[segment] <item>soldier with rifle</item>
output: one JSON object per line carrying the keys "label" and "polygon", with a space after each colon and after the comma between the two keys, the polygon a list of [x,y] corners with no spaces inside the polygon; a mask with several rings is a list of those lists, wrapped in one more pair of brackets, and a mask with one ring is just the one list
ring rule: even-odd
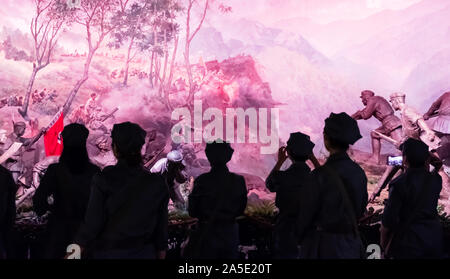
{"label": "soldier with rifle", "polygon": [[[440,140],[427,124],[422,116],[411,107],[405,104],[405,93],[393,93],[390,97],[390,101],[395,111],[400,111],[403,130],[403,137],[401,142],[386,136],[380,135],[383,138],[389,141],[398,147],[405,141],[410,138],[421,140],[428,146],[431,153],[431,157],[433,161],[440,161],[441,159],[435,151],[442,145]],[[369,199],[369,202],[373,201],[389,183],[389,181],[403,168],[400,166],[389,166],[379,181],[377,187],[374,191]],[[448,177],[442,169],[438,170],[443,180],[443,188],[447,190],[449,181]]]}
{"label": "soldier with rifle", "polygon": [[372,157],[368,160],[379,164],[380,162],[381,140],[383,135],[391,138],[396,141],[400,141],[402,137],[401,132],[401,122],[399,118],[394,115],[394,111],[386,99],[380,96],[375,96],[374,92],[367,90],[361,91],[361,98],[362,102],[365,106],[365,108],[356,112],[351,116],[356,120],[364,119],[365,120],[369,119],[373,116],[382,123],[382,126],[371,132],[372,144]]}
{"label": "soldier with rifle", "polygon": [[14,181],[17,182],[21,174],[23,174],[24,168],[24,163],[22,160],[23,153],[29,150],[29,149],[34,143],[38,141],[41,136],[45,133],[46,129],[41,129],[37,135],[32,138],[24,138],[23,135],[25,134],[26,126],[25,122],[17,122],[13,124],[14,132],[9,135],[6,140],[4,146],[4,151],[5,151],[0,160],[0,164],[5,161],[6,168],[10,170],[13,176]]}

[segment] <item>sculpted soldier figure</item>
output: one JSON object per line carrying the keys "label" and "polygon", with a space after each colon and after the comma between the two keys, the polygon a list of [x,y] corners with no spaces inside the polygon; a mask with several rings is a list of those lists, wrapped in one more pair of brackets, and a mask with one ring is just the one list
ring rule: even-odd
{"label": "sculpted soldier figure", "polygon": [[405,104],[405,97],[406,97],[404,93],[393,93],[390,97],[390,101],[393,107],[396,111],[400,111],[401,115],[401,120],[403,131],[403,138],[402,142],[409,138],[413,138],[415,139],[424,141],[430,148],[430,150],[434,150],[437,148],[439,140],[436,135],[427,124],[422,116],[413,108]]}
{"label": "sculpted soldier figure", "polygon": [[96,141],[95,143],[98,149],[99,149],[99,153],[94,157],[92,158],[92,162],[98,166],[102,169],[108,166],[116,165],[117,161],[111,149],[111,144],[106,136],[100,136]]}
{"label": "sculpted soldier figure", "polygon": [[380,96],[375,96],[374,92],[369,90],[361,91],[361,98],[362,102],[365,106],[365,108],[356,112],[351,116],[356,120],[364,119],[365,121],[373,116],[382,123],[382,126],[371,132],[372,144],[372,155],[370,160],[379,164],[381,147],[381,138],[380,134],[387,136],[397,141],[401,141],[402,137],[401,132],[401,122],[399,118],[394,115],[394,111],[386,99]]}
{"label": "sculpted soldier figure", "polygon": [[432,105],[428,111],[424,114],[423,119],[425,120],[429,120],[430,127],[441,140],[441,146],[436,150],[439,156],[444,162],[444,164],[449,165],[450,163],[450,91],[445,93],[436,101]]}
{"label": "sculpted soldier figure", "polygon": [[9,157],[6,161],[6,167],[12,174],[15,183],[23,172],[24,168],[24,164],[22,160],[22,156],[25,151],[38,140],[45,131],[43,128],[38,134],[32,138],[24,138],[23,135],[25,134],[26,126],[25,122],[17,122],[13,125],[14,132],[9,135],[6,140],[4,146],[4,152],[8,151],[16,142],[21,144],[20,148]]}
{"label": "sculpted soldier figure", "polygon": [[85,105],[85,116],[86,114],[89,118],[92,115],[97,107],[98,104],[97,99],[97,94],[95,93],[91,93],[90,97],[87,101]]}
{"label": "sculpted soldier figure", "polygon": [[[427,124],[422,115],[418,113],[415,109],[405,104],[406,94],[397,92],[390,95],[390,100],[392,107],[395,111],[400,111],[401,115],[402,131],[402,138],[399,140],[395,140],[394,144],[398,147],[409,138],[417,139],[422,141],[427,145],[434,155],[433,160],[441,160],[435,151],[440,148],[440,140]],[[379,194],[382,190],[396,174],[401,168],[400,166],[388,166],[384,174],[380,179],[376,188],[369,199],[369,201],[373,201]],[[449,178],[442,169],[439,172],[443,181],[443,198],[446,198],[449,186]]]}
{"label": "sculpted soldier figure", "polygon": [[151,173],[157,173],[161,174],[164,178],[167,186],[169,190],[169,197],[178,209],[184,209],[185,205],[185,202],[180,192],[179,185],[187,181],[188,177],[185,171],[185,163],[183,160],[183,156],[181,152],[177,150],[173,150],[167,154],[166,158],[163,158],[157,161],[150,170]]}

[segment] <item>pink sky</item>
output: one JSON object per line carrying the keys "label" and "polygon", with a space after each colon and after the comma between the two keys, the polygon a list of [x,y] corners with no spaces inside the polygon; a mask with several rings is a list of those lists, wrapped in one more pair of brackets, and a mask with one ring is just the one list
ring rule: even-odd
{"label": "pink sky", "polygon": [[[226,16],[230,18],[245,18],[258,21],[267,26],[271,26],[275,22],[288,18],[305,18],[318,23],[326,23],[341,20],[361,19],[386,9],[403,9],[422,0],[281,0],[216,0],[233,6],[233,12]],[[17,28],[28,35],[29,31],[29,25],[34,13],[34,0],[0,0],[1,5],[0,16],[0,29],[4,26],[11,28]],[[59,39],[66,48],[72,51],[77,50],[82,52],[86,46],[84,38],[84,30],[75,25]],[[209,12],[207,22],[214,22],[215,14]],[[445,0],[423,0],[426,1],[447,1]],[[216,14],[220,18],[224,15]]]}
{"label": "pink sky", "polygon": [[[413,4],[420,2],[422,0],[282,0],[231,0],[226,2],[230,3],[233,7],[233,13],[239,17],[245,17],[257,20],[262,20],[266,23],[272,23],[286,18],[299,17],[307,18],[318,23],[328,23],[333,21],[342,20],[361,19],[386,9],[403,9]],[[437,1],[435,0],[427,0],[430,1]]]}

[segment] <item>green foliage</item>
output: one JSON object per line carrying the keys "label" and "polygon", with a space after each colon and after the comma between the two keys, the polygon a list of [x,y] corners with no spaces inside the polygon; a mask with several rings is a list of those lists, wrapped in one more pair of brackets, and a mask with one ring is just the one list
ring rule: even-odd
{"label": "green foliage", "polygon": [[186,221],[192,219],[192,217],[190,217],[187,211],[175,209],[171,211],[170,210],[168,216],[169,222],[181,222]]}
{"label": "green foliage", "polygon": [[252,201],[248,202],[247,207],[245,211],[245,215],[251,217],[268,220],[270,222],[276,215],[278,210],[273,201],[267,200],[254,200],[256,201]]}

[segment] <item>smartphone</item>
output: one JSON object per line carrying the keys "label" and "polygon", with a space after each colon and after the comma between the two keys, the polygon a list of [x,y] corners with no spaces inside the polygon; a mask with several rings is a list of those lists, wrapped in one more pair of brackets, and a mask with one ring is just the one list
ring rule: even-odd
{"label": "smartphone", "polygon": [[403,157],[401,156],[388,156],[387,159],[387,165],[392,166],[402,166],[403,162]]}

